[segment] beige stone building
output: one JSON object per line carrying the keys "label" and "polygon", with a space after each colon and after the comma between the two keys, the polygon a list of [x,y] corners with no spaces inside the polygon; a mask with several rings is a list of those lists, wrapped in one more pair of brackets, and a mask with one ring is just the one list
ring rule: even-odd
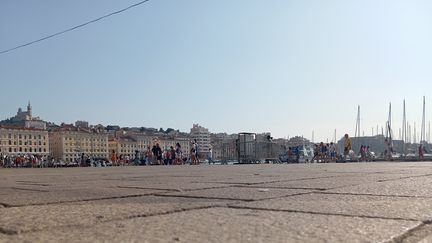
{"label": "beige stone building", "polygon": [[196,140],[199,146],[199,150],[200,156],[205,157],[208,153],[211,146],[211,142],[210,133],[208,129],[203,127],[198,124],[193,124],[193,126],[191,129],[190,133],[190,137],[192,140]]}
{"label": "beige stone building", "polygon": [[104,132],[79,128],[71,125],[67,125],[49,133],[50,152],[54,159],[66,161],[74,161],[81,158],[81,154],[94,158],[109,158],[108,143],[108,135]]}
{"label": "beige stone building", "polygon": [[157,141],[160,145],[163,151],[166,150],[170,149],[171,145],[174,148],[176,148],[176,144],[179,143],[181,147],[183,154],[189,154],[190,150],[190,147],[191,143],[189,138],[181,137],[168,138],[170,137],[166,138],[162,138]]}
{"label": "beige stone building", "polygon": [[185,137],[162,137],[150,136],[142,134],[132,134],[134,133],[126,135],[112,138],[110,138],[108,142],[110,160],[112,158],[114,153],[118,157],[123,156],[123,157],[127,156],[130,158],[134,158],[137,150],[141,154],[147,151],[149,147],[150,149],[158,143],[163,151],[168,150],[172,145],[175,149],[176,143],[179,143],[182,149],[183,153],[188,154],[190,150],[190,139]]}
{"label": "beige stone building", "polygon": [[138,143],[135,139],[128,137],[123,137],[119,138],[109,139],[108,143],[109,148],[110,158],[111,159],[113,154],[114,154],[118,157],[122,156],[125,157],[134,158],[136,151],[142,152],[142,148],[140,148]]}
{"label": "beige stone building", "polygon": [[30,128],[26,128],[10,127],[0,126],[0,153],[4,155],[26,155],[28,154],[44,156],[49,154],[49,147],[48,132],[44,130]]}

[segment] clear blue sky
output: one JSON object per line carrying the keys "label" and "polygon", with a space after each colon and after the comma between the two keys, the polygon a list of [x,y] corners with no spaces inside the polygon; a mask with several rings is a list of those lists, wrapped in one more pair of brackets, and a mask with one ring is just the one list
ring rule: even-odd
{"label": "clear blue sky", "polygon": [[[31,100],[35,113],[44,119],[59,123],[85,119],[94,124],[117,124],[123,126],[172,127],[188,132],[193,123],[199,123],[214,132],[272,132],[275,137],[302,135],[309,138],[315,129],[315,140],[332,139],[334,129],[338,128],[338,136],[345,132],[354,133],[357,105],[362,107],[362,125],[367,135],[373,127],[384,125],[387,117],[388,102],[393,102],[395,131],[401,122],[403,98],[407,99],[408,121],[420,123],[422,96],[426,95],[428,105],[427,120],[432,119],[432,0],[361,0],[274,0],[270,1],[246,0],[225,0],[213,1],[191,0],[151,0],[149,3],[67,34],[0,56],[1,103],[0,118],[9,117]],[[0,49],[4,50],[87,21],[137,2],[126,0],[61,1],[53,0],[36,1],[6,0],[0,2]]]}

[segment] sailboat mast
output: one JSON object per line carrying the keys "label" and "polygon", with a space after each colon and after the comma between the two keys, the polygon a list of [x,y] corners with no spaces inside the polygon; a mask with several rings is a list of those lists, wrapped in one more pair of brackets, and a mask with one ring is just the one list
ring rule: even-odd
{"label": "sailboat mast", "polygon": [[360,104],[358,107],[357,117],[356,121],[355,136],[353,137],[359,137],[361,136],[361,132],[359,131],[361,131],[360,120]]}
{"label": "sailboat mast", "polygon": [[390,130],[392,125],[392,121],[390,120],[392,120],[391,111],[392,107],[391,106],[391,102],[389,105],[389,111],[388,118],[386,126],[386,136],[387,138],[391,136],[390,132],[391,134],[391,131]]}
{"label": "sailboat mast", "polygon": [[422,123],[420,139],[420,144],[424,144],[426,139],[425,133],[426,135],[425,124],[426,126],[425,121],[425,96],[423,96],[423,108]]}
{"label": "sailboat mast", "polygon": [[407,134],[407,129],[406,112],[406,107],[405,98],[403,101],[403,116],[402,129],[402,133],[403,149],[403,153],[406,153]]}
{"label": "sailboat mast", "polygon": [[427,142],[430,143],[431,135],[431,124],[429,120],[428,125],[428,135]]}

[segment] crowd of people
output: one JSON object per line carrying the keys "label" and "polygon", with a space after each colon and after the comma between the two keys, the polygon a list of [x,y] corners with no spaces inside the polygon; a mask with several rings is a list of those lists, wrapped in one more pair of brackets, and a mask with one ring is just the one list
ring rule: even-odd
{"label": "crowd of people", "polygon": [[30,167],[34,168],[37,167],[47,167],[48,165],[48,158],[44,156],[28,155],[23,155],[9,156],[11,155],[0,154],[0,167],[9,168]]}
{"label": "crowd of people", "polygon": [[337,148],[335,144],[333,142],[325,144],[322,142],[314,145],[314,156],[312,160],[313,161],[324,163],[332,162],[336,162],[337,160]]}
{"label": "crowd of people", "polygon": [[[180,144],[178,142],[175,147],[172,146],[164,151],[162,149],[158,143],[152,147],[148,146],[146,151],[139,155],[138,153],[134,160],[140,160],[140,165],[180,165],[185,164],[188,158],[183,152]],[[112,160],[115,161],[115,165],[118,165],[118,159],[113,158]],[[122,157],[120,155],[120,161],[122,161]]]}
{"label": "crowd of people", "polygon": [[185,164],[198,165],[201,163],[200,159],[204,158],[208,160],[209,164],[214,162],[212,158],[212,149],[210,148],[207,156],[203,156],[200,152],[200,148],[196,140],[191,141],[191,148],[189,152],[183,152],[181,145],[178,143],[176,143],[175,147],[173,146],[164,150],[163,151],[158,142],[152,147],[148,146],[146,151],[142,152],[136,151],[135,157],[131,158],[129,156],[117,155],[114,150],[110,158],[113,163],[113,166],[134,165],[183,165]]}
{"label": "crowd of people", "polygon": [[337,144],[333,143],[334,142],[328,143],[320,142],[322,143],[313,144],[312,149],[312,155],[305,155],[308,151],[303,147],[302,151],[297,147],[289,147],[287,154],[288,158],[287,162],[300,162],[300,157],[309,157],[307,158],[303,158],[304,162],[310,162],[325,163],[345,161],[359,161],[361,162],[372,161],[373,157],[373,152],[371,152],[369,146],[361,145],[358,153],[355,153],[352,149],[352,142],[347,133],[344,138],[344,148],[343,153],[340,153]]}
{"label": "crowd of people", "polygon": [[370,147],[362,144],[360,147],[359,152],[356,154],[352,149],[352,143],[351,139],[348,134],[344,134],[344,160],[350,159],[351,161],[368,162],[373,160],[373,155],[371,151],[370,152]]}
{"label": "crowd of people", "polygon": [[0,167],[10,168],[29,167],[82,167],[95,167],[118,166],[143,165],[186,165],[184,164],[198,165],[202,163],[202,159],[207,159],[209,164],[214,163],[213,158],[213,153],[211,148],[204,154],[200,152],[200,148],[196,140],[192,140],[190,148],[191,147],[190,151],[183,152],[181,145],[179,143],[164,150],[161,147],[157,142],[153,147],[148,146],[145,152],[136,151],[135,156],[123,155],[118,155],[113,151],[109,160],[105,158],[93,158],[83,153],[74,162],[68,162],[56,161],[46,156],[42,157],[31,155],[27,155],[9,156],[0,154]]}

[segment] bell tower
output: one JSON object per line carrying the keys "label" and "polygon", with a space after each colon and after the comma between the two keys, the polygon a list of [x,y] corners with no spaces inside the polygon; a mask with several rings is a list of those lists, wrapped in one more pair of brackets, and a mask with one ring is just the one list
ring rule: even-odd
{"label": "bell tower", "polygon": [[27,111],[28,115],[30,118],[31,120],[32,118],[32,107],[30,101],[28,102]]}

